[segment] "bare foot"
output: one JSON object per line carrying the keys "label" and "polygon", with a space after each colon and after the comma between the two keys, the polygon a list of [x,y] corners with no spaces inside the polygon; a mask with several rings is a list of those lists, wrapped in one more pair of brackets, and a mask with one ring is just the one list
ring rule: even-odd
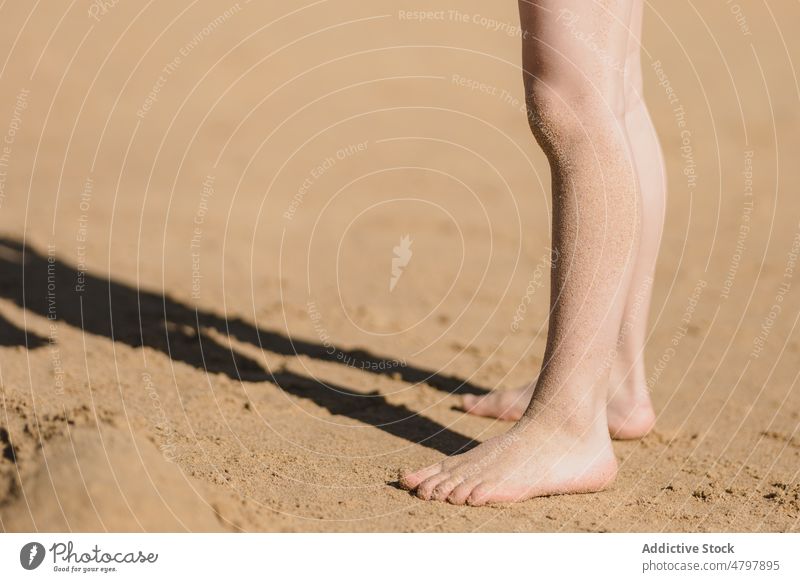
{"label": "bare foot", "polygon": [[[643,438],[653,429],[655,422],[655,415],[646,382],[643,366],[634,364],[635,371],[628,373],[631,367],[620,359],[611,374],[607,411],[609,432],[614,439],[636,439]],[[473,415],[512,421],[517,421],[521,419],[533,395],[535,385],[535,381],[529,385],[509,390],[496,390],[484,396],[470,395],[463,395],[459,408]]]}
{"label": "bare foot", "polygon": [[640,360],[633,368],[616,365],[611,371],[609,392],[607,400],[607,411],[609,431],[612,438],[624,440],[641,438],[648,434],[654,427],[656,418],[646,382],[644,367]]}
{"label": "bare foot", "polygon": [[515,502],[546,495],[595,492],[610,486],[616,475],[617,463],[603,418],[596,426],[578,431],[565,427],[563,423],[542,420],[542,414],[534,418],[525,417],[504,435],[494,438],[463,454],[451,457],[429,467],[403,476],[400,484],[421,499],[445,501],[454,504],[484,505],[491,503]]}
{"label": "bare foot", "polygon": [[535,386],[535,382],[526,386],[508,390],[495,390],[484,396],[472,395],[463,395],[458,408],[473,415],[494,418],[502,420],[517,421],[521,418],[532,398]]}

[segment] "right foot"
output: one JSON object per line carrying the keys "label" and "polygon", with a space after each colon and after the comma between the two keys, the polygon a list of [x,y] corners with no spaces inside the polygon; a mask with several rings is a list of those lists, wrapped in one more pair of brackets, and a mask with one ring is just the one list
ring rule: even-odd
{"label": "right foot", "polygon": [[573,493],[588,493],[603,490],[611,484],[617,472],[617,462],[602,418],[598,426],[587,426],[572,431],[550,413],[548,420],[539,415],[521,420],[504,435],[493,438],[462,454],[454,456],[421,470],[404,474],[400,485],[422,499],[444,501],[454,504],[481,505],[522,501],[533,497]]}
{"label": "right foot", "polygon": [[[644,438],[655,425],[655,415],[642,370],[638,381],[622,380],[612,380],[612,386],[617,386],[610,391],[607,407],[608,427],[611,438],[624,440]],[[463,395],[459,409],[474,415],[512,421],[519,421],[532,398],[535,387],[535,382],[525,386],[510,390],[496,390],[484,396]],[[612,379],[622,375],[612,373]]]}

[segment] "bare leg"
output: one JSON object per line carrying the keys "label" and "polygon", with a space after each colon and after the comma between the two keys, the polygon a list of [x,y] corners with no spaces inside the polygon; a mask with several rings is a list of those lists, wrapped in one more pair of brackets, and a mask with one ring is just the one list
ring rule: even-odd
{"label": "bare leg", "polygon": [[[507,434],[488,441],[466,453],[403,477],[402,484],[422,498],[474,504],[520,500],[541,495],[598,491],[614,480],[617,466],[609,436],[606,411],[610,373],[638,247],[640,207],[637,179],[625,125],[625,99],[623,65],[626,56],[633,0],[540,0],[536,3],[520,0],[526,93],[533,132],[548,157],[551,166],[553,197],[553,247],[559,252],[551,283],[551,313],[544,362],[533,396],[523,416]],[[593,33],[592,42],[586,42],[586,34]]]}
{"label": "bare leg", "polygon": [[644,351],[654,272],[663,230],[666,196],[666,173],[659,141],[643,98],[640,48],[643,8],[643,0],[636,0],[632,12],[631,34],[625,68],[626,126],[634,157],[642,199],[642,231],[639,250],[628,295],[623,323],[620,330],[618,354],[611,375],[608,406],[609,428],[613,438],[640,438],[652,429],[655,419],[646,379]]}
{"label": "bare leg", "polygon": [[[643,353],[652,288],[652,279],[663,227],[666,187],[663,158],[657,137],[642,96],[642,78],[640,52],[643,0],[635,0],[631,12],[630,34],[625,64],[625,124],[632,150],[643,200],[642,230],[640,246],[627,298],[625,312],[618,339],[618,348],[610,379],[608,410],[609,431],[614,438],[641,438],[652,429],[655,418],[646,384]],[[468,395],[463,397],[462,408],[473,414],[508,420],[520,420],[536,388],[534,382],[516,389],[497,391],[483,397]]]}

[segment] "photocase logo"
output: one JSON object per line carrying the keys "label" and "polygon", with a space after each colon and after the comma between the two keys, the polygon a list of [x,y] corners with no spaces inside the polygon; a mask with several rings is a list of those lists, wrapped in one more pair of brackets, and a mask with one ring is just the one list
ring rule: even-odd
{"label": "photocase logo", "polygon": [[399,244],[393,248],[394,257],[392,258],[391,269],[391,276],[389,284],[389,291],[393,291],[402,275],[404,268],[408,265],[413,254],[411,250],[411,246],[413,242],[410,238],[410,234],[401,236]]}
{"label": "photocase logo", "polygon": [[20,562],[23,568],[27,570],[33,570],[40,566],[45,557],[45,549],[43,545],[37,542],[30,542],[23,546],[20,552]]}

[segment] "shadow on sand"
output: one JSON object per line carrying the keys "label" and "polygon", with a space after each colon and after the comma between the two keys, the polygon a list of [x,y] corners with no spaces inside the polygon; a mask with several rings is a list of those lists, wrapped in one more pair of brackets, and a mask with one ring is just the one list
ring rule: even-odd
{"label": "shadow on sand", "polygon": [[[377,392],[363,393],[284,371],[272,374],[252,358],[222,344],[208,332],[213,331],[273,353],[285,356],[304,356],[330,362],[356,361],[368,371],[378,374],[397,375],[407,383],[424,383],[444,392],[482,394],[487,390],[458,379],[411,366],[385,367],[387,360],[363,350],[339,350],[331,355],[325,345],[290,338],[276,331],[260,328],[240,318],[228,319],[181,303],[167,296],[134,288],[119,282],[79,271],[53,256],[44,255],[16,240],[0,237],[0,296],[43,317],[59,320],[86,332],[134,347],[146,346],[160,351],[173,359],[213,374],[224,374],[231,378],[251,382],[269,382],[293,396],[309,400],[337,415],[343,415],[378,428],[388,433],[439,451],[447,455],[474,447],[474,441],[405,407],[390,403]],[[0,346],[22,345],[32,349],[46,344],[47,340],[1,320]]]}

